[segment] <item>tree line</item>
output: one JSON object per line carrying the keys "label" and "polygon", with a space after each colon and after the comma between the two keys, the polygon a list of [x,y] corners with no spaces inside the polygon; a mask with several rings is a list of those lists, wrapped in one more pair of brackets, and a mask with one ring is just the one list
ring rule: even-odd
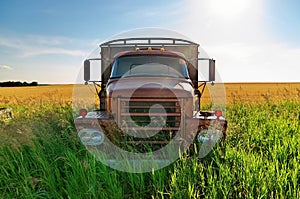
{"label": "tree line", "polygon": [[29,86],[38,86],[38,82],[33,81],[33,82],[30,83],[17,81],[18,82],[11,81],[7,81],[9,82],[0,82],[0,87],[14,87]]}

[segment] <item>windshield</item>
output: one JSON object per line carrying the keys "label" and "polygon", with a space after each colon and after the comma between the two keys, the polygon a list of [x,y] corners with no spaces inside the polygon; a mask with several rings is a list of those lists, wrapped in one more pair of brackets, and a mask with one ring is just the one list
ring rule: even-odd
{"label": "windshield", "polygon": [[115,78],[135,76],[164,76],[171,77],[188,78],[188,72],[186,62],[182,58],[176,57],[165,56],[155,55],[137,55],[133,56],[120,57],[116,59],[112,67],[111,78]]}

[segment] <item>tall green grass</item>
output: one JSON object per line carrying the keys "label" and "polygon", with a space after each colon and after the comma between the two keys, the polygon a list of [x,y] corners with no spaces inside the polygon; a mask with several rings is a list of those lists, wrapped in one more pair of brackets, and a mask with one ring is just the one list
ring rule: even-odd
{"label": "tall green grass", "polygon": [[300,198],[300,125],[299,121],[300,101],[283,101],[281,102],[269,102],[255,105],[243,103],[228,106],[226,115],[229,123],[227,140],[219,145],[206,158],[199,160],[194,157],[183,156],[173,164],[160,170],[141,174],[120,172],[107,167],[90,155],[77,139],[77,134],[74,127],[71,107],[67,105],[52,105],[18,106],[14,107],[15,118],[8,123],[0,123],[0,134],[2,138],[0,142],[0,198]]}

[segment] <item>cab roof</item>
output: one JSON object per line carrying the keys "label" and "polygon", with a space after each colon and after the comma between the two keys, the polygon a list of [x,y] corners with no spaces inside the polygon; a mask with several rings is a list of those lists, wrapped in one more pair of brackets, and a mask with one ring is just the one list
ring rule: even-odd
{"label": "cab roof", "polygon": [[166,51],[163,49],[151,49],[153,48],[145,49],[140,49],[138,48],[134,51],[125,51],[117,53],[114,57],[115,59],[121,57],[127,56],[144,55],[157,55],[164,56],[179,57],[183,59],[187,59],[186,58],[183,53],[172,51]]}

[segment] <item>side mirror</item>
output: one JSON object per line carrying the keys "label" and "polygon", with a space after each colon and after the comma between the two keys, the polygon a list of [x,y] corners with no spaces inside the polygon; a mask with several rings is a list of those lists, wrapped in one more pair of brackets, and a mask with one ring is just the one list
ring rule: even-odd
{"label": "side mirror", "polygon": [[213,59],[209,59],[209,81],[215,81],[215,60]]}
{"label": "side mirror", "polygon": [[89,60],[85,60],[84,63],[84,78],[85,82],[88,82],[90,79],[90,61]]}

